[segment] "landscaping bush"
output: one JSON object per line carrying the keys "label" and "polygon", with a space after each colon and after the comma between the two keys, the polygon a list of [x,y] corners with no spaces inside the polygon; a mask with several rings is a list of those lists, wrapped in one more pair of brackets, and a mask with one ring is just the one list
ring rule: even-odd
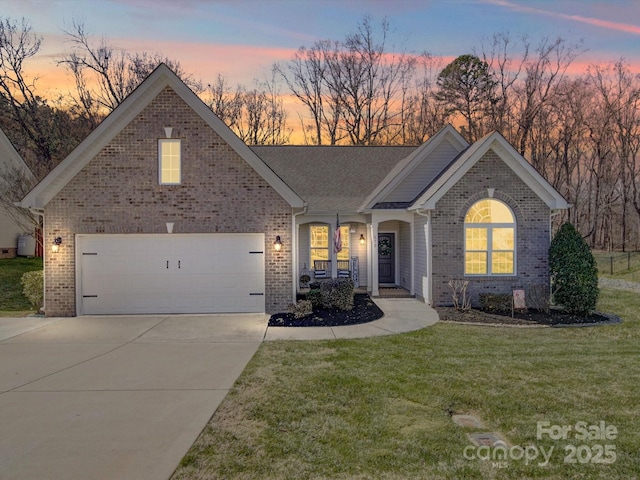
{"label": "landscaping bush", "polygon": [[480,304],[482,309],[489,312],[501,312],[499,313],[511,312],[512,306],[512,296],[509,294],[491,294],[483,293],[479,295],[480,299]]}
{"label": "landscaping bush", "polygon": [[531,284],[528,289],[526,301],[528,307],[535,310],[542,312],[549,313],[550,309],[550,304],[549,291],[548,286],[541,284]]}
{"label": "landscaping bush", "polygon": [[312,305],[312,308],[321,308],[322,306],[322,298],[320,290],[319,285],[317,286],[319,287],[310,289],[310,290],[306,295],[306,300],[310,301]]}
{"label": "landscaping bush", "polygon": [[467,311],[471,309],[471,296],[466,292],[470,282],[467,280],[450,280],[448,284],[452,291],[452,298],[455,310]]}
{"label": "landscaping bush", "polygon": [[27,298],[33,307],[39,312],[43,305],[44,290],[43,273],[42,269],[37,271],[32,271],[24,273],[21,279],[21,282],[23,286],[23,293]]}
{"label": "landscaping bush", "polygon": [[565,307],[568,312],[580,315],[586,315],[595,309],[598,296],[598,274],[595,260],[587,244],[572,224],[564,223],[551,242],[549,253],[549,264],[552,283],[553,298],[556,303]]}
{"label": "landscaping bush", "polygon": [[350,279],[332,279],[320,283],[320,296],[322,307],[327,308],[334,308],[346,311],[353,309],[354,291],[354,282]]}
{"label": "landscaping bush", "polygon": [[297,303],[289,305],[289,312],[293,314],[296,319],[304,317],[311,314],[313,310],[312,302],[308,300],[299,300]]}

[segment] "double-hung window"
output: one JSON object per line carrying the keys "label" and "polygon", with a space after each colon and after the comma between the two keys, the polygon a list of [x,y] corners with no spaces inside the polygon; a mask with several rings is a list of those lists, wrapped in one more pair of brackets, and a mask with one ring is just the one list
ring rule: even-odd
{"label": "double-hung window", "polygon": [[181,182],[181,143],[180,139],[159,139],[158,144],[159,166],[159,183],[162,185],[179,185]]}
{"label": "double-hung window", "polygon": [[350,226],[346,225],[347,226],[339,226],[340,230],[342,247],[341,251],[336,254],[337,260],[350,260],[350,241],[349,243],[350,235]]}
{"label": "double-hung window", "polygon": [[314,265],[314,261],[319,260],[329,260],[329,225],[310,225],[310,255],[311,265]]}
{"label": "double-hung window", "polygon": [[465,275],[515,275],[515,221],[513,213],[508,206],[499,200],[491,199],[483,199],[471,206],[465,217]]}

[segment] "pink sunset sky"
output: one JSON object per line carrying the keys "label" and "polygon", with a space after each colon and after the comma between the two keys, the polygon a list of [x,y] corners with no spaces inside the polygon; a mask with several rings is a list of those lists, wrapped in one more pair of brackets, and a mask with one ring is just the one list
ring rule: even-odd
{"label": "pink sunset sky", "polygon": [[41,53],[25,65],[26,73],[39,75],[37,86],[44,93],[64,92],[73,88],[71,77],[57,62],[70,47],[65,39],[64,30],[71,30],[73,21],[84,23],[86,30],[96,41],[105,36],[113,46],[129,51],[160,53],[180,62],[185,71],[206,83],[212,82],[219,73],[227,77],[232,85],[239,83],[250,85],[253,79],[268,76],[273,62],[286,62],[300,46],[311,46],[316,40],[327,39],[340,40],[353,31],[364,15],[370,15],[376,25],[386,16],[391,28],[389,49],[418,54],[424,51],[443,58],[445,63],[462,54],[470,53],[492,34],[508,31],[513,38],[526,34],[534,43],[544,36],[555,37],[560,36],[573,43],[582,40],[586,51],[575,61],[573,73],[584,71],[589,64],[624,60],[640,74],[640,0],[593,1],[589,0],[367,0],[172,0],[0,0],[1,16],[18,20],[24,17],[43,40]]}

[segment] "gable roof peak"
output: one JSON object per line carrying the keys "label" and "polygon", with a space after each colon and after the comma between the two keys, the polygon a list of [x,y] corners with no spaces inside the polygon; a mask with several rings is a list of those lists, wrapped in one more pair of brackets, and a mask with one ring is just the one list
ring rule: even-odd
{"label": "gable roof peak", "polygon": [[455,150],[458,154],[470,146],[463,136],[449,123],[428,139],[404,159],[397,164],[369,195],[360,207],[361,211],[371,210],[378,203],[385,202],[385,198],[409,176],[410,176],[417,166],[423,162],[440,146],[447,141]]}
{"label": "gable roof peak", "polygon": [[293,207],[302,208],[305,202],[223,122],[213,112],[165,63],[160,63],[123,101],[55,168],[22,200],[21,205],[26,208],[42,208],[114,138],[123,129],[168,86],[198,115],[242,158]]}
{"label": "gable roof peak", "polygon": [[437,203],[458,180],[490,150],[494,151],[501,159],[507,165],[552,209],[568,209],[569,205],[565,198],[514,148],[499,131],[492,131],[474,143],[468,148],[443,171],[441,176],[435,179],[427,188],[413,203],[409,210],[434,209]]}

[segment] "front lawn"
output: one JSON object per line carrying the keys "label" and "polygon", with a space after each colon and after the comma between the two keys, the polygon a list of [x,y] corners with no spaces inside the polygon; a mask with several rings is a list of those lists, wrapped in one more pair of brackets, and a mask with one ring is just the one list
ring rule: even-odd
{"label": "front lawn", "polygon": [[0,317],[5,316],[22,316],[34,312],[28,300],[22,293],[23,288],[21,282],[22,275],[28,271],[41,270],[43,267],[42,258],[32,258],[18,257],[11,259],[0,259]]}
{"label": "front lawn", "polygon": [[[637,293],[602,290],[599,310],[615,313],[624,319],[622,324],[597,327],[554,329],[530,329],[440,324],[413,333],[355,340],[264,343],[174,474],[173,479],[322,479],[474,479],[497,478],[593,479],[634,478],[640,470],[640,444],[638,388],[640,381],[640,356],[637,351],[640,338],[640,299]],[[491,462],[467,437],[467,432],[497,432],[507,440],[510,454],[504,462]],[[614,426],[618,433],[615,439],[580,439],[575,436],[576,423]],[[538,438],[538,421],[555,427],[572,426],[566,439],[551,439],[547,433]],[[457,426],[450,417],[455,414],[472,414],[486,424],[484,430]],[[552,452],[549,463],[541,467],[542,457],[527,460],[520,452],[532,456],[534,448]],[[612,464],[592,463],[602,458],[611,460],[611,452],[616,452]],[[600,448],[610,453],[599,457]]]}

